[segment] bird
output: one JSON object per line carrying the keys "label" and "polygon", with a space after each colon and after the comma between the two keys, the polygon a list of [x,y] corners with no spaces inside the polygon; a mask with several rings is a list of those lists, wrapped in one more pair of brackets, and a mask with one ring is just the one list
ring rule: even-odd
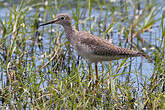
{"label": "bird", "polygon": [[78,55],[87,60],[89,71],[89,81],[91,81],[91,67],[92,63],[95,63],[96,81],[97,84],[99,80],[98,74],[97,63],[99,62],[108,61],[117,60],[125,58],[133,57],[144,56],[144,54],[143,52],[135,51],[125,48],[120,47],[102,38],[92,34],[86,31],[79,31],[75,29],[72,25],[72,19],[68,13],[61,13],[56,16],[55,19],[49,21],[45,23],[40,24],[40,26],[44,26],[50,24],[54,24],[52,23],[58,24],[63,26],[66,37],[72,46],[75,51],[77,51]]}

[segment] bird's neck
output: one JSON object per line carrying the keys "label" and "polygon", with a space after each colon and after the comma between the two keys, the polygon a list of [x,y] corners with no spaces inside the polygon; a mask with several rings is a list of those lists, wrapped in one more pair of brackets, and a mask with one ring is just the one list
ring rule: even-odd
{"label": "bird's neck", "polygon": [[70,41],[74,33],[74,28],[70,25],[65,25],[67,26],[63,26],[66,34],[67,39]]}

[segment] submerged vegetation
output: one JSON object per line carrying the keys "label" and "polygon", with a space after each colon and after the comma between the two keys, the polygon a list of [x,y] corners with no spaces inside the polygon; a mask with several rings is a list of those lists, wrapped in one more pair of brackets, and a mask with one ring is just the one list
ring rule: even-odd
{"label": "submerged vegetation", "polygon": [[[154,0],[101,0],[51,0],[46,1],[42,0],[36,1],[30,0],[19,2],[14,2],[11,0],[8,2],[2,1],[0,23],[0,108],[13,110],[18,109],[41,109],[45,110],[50,109],[106,109],[112,109],[116,110],[121,109],[133,109],[137,110],[146,109],[165,109],[165,26],[164,24],[165,16],[163,4],[161,4],[161,0],[158,1]],[[94,86],[95,74],[94,68],[92,71],[92,81],[88,82],[88,76],[87,63],[80,57],[74,51],[65,37],[63,29],[61,26],[55,25],[51,25],[39,28],[39,23],[53,19],[55,15],[62,12],[67,12],[72,16],[74,25],[78,30],[85,30],[111,41],[115,44],[125,48],[129,48],[135,50],[144,51],[148,56],[145,58],[132,58],[109,62],[103,62],[99,64],[99,83],[97,87]]]}

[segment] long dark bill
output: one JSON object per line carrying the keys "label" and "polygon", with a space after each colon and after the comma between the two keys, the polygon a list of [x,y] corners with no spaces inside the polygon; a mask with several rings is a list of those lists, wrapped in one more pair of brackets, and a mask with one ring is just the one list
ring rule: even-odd
{"label": "long dark bill", "polygon": [[54,23],[59,20],[57,19],[53,20],[52,20],[45,23],[38,25],[41,26],[42,26]]}

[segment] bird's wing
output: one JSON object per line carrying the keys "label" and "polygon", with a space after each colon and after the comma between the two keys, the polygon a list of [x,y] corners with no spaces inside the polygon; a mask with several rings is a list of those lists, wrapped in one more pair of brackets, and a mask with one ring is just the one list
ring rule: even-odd
{"label": "bird's wing", "polygon": [[[128,56],[139,56],[138,53],[139,52],[134,51],[124,48],[119,47],[109,42],[108,41],[101,38],[100,38],[88,33],[87,33],[83,36],[87,36],[88,37],[83,37],[80,39],[80,43],[86,45],[89,49],[92,54],[97,55],[107,56],[112,55],[117,56],[115,55]],[[80,35],[82,35],[81,33]]]}

